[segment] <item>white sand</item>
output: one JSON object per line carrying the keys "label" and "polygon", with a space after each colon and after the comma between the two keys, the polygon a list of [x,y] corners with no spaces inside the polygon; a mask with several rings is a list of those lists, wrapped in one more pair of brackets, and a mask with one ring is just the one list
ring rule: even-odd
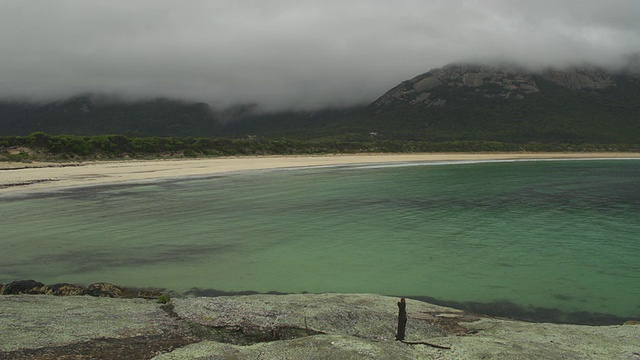
{"label": "white sand", "polygon": [[524,159],[561,159],[584,158],[640,158],[640,153],[431,153],[427,154],[375,154],[312,156],[284,156],[184,159],[137,161],[139,160],[91,162],[74,164],[34,163],[0,163],[0,196],[12,193],[42,191],[69,187],[128,182],[135,182],[165,178],[201,176],[251,170],[354,164],[429,161],[466,161]]}

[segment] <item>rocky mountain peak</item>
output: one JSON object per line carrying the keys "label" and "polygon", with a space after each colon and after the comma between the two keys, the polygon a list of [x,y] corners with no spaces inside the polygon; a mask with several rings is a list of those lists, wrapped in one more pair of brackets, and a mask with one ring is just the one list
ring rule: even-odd
{"label": "rocky mountain peak", "polygon": [[447,65],[441,68],[433,69],[412,79],[405,81],[387,92],[373,103],[376,107],[383,107],[391,103],[399,101],[414,105],[421,104],[431,107],[446,106],[447,100],[434,95],[437,89],[444,87],[472,90],[488,98],[498,98],[519,100],[524,99],[527,95],[541,91],[536,82],[536,78],[541,78],[552,82],[559,86],[574,90],[589,89],[604,89],[616,85],[615,81],[606,70],[591,66],[574,67],[562,70],[558,70],[549,68],[539,73],[530,72],[513,65],[495,66],[462,63]]}
{"label": "rocky mountain peak", "polygon": [[573,90],[590,89],[604,89],[616,85],[610,74],[604,69],[593,66],[583,66],[579,67],[572,67],[567,69],[561,70],[548,69],[541,74],[546,79],[551,81],[556,84]]}

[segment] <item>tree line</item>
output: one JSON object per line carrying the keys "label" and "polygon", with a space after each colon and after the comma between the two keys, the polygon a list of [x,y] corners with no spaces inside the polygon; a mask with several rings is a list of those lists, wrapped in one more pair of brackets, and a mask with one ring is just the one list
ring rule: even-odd
{"label": "tree line", "polygon": [[50,135],[43,132],[36,132],[26,136],[0,136],[0,160],[11,161],[46,159],[72,159],[79,160],[160,157],[205,157],[228,156],[269,155],[299,155],[345,153],[405,153],[428,152],[507,152],[530,151],[534,152],[553,151],[567,152],[602,151],[640,152],[640,144],[578,144],[556,143],[519,143],[473,140],[436,142],[375,139],[345,141],[337,139],[309,140],[286,138],[275,139],[251,136],[240,138],[153,137],[132,137],[121,135],[104,135],[88,136],[66,135]]}

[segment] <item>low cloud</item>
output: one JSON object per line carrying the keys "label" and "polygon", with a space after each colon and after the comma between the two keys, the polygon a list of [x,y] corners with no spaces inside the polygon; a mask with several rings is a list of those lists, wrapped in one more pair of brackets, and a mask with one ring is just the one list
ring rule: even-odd
{"label": "low cloud", "polygon": [[640,52],[640,2],[624,0],[582,0],[548,1],[494,0],[480,1],[448,0],[348,1],[273,0],[260,1],[238,0],[188,0],[180,2],[164,0],[109,1],[95,0],[63,0],[36,2],[20,0],[4,0],[0,5],[0,43],[4,55],[0,59],[0,97],[52,100],[86,92],[116,94],[134,98],[163,96],[205,102],[220,108],[241,103],[255,103],[266,109],[305,109],[368,103],[401,81],[448,63],[463,61],[508,61],[531,67],[556,66],[587,63],[612,67],[621,66],[629,54]]}

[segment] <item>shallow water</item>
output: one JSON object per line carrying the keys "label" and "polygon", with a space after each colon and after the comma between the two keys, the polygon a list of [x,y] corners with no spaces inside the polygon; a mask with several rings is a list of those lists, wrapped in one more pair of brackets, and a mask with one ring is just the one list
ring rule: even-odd
{"label": "shallow water", "polygon": [[367,292],[392,295],[426,296],[447,301],[489,303],[504,300],[519,306],[552,308],[567,312],[593,312],[640,318],[640,160],[593,160],[589,161],[531,161],[436,164],[368,165],[253,172],[208,178],[74,189],[23,198],[0,198],[0,283],[30,278],[47,283],[63,282],[88,283],[103,281],[137,287],[163,287],[181,292],[194,288],[228,291],[331,292]]}

